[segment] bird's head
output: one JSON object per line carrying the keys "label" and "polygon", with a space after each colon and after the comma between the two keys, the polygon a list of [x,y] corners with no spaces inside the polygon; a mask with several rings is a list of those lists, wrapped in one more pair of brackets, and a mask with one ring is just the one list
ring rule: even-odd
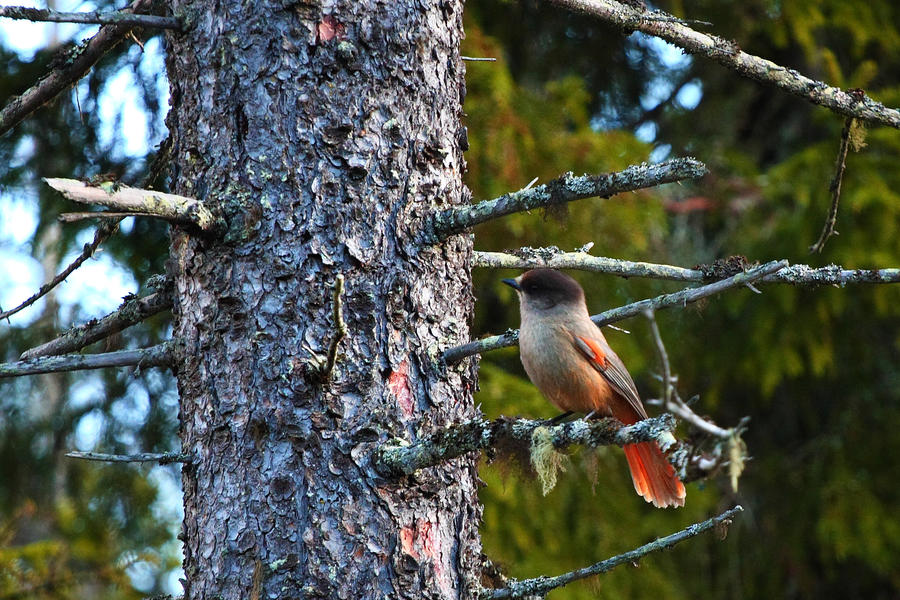
{"label": "bird's head", "polygon": [[583,306],[585,301],[583,289],[574,279],[563,273],[553,269],[543,268],[528,271],[516,278],[501,280],[517,290],[523,309],[544,310],[549,310],[559,307]]}

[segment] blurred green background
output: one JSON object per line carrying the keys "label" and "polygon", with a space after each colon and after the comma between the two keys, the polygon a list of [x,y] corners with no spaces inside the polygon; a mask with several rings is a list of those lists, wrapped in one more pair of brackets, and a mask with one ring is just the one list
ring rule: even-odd
{"label": "blurred green background", "polygon": [[[768,285],[760,296],[744,288],[657,316],[683,396],[701,395],[694,409],[727,427],[750,415],[746,439],[751,457],[736,494],[723,478],[689,486],[685,509],[658,511],[634,494],[621,450],[576,454],[556,488],[543,497],[539,483],[503,460],[483,467],[484,551],[512,577],[555,574],[607,558],[739,503],[746,508],[723,540],[708,534],[594,580],[551,593],[551,598],[728,598],[900,598],[900,376],[900,287],[864,286],[808,288]],[[711,174],[700,181],[572,204],[564,211],[516,215],[477,228],[477,250],[554,245],[569,251],[593,241],[593,255],[692,266],[741,253],[753,262],[784,258],[796,263],[865,268],[900,267],[900,131],[870,129],[864,149],[848,158],[837,231],[820,256],[807,253],[823,225],[843,118],[640,34],[625,36],[598,21],[538,3],[471,0],[466,7],[465,55],[498,57],[498,62],[467,64],[468,183],[476,199],[489,198],[568,171],[598,173],[644,161],[691,155],[708,164]],[[115,452],[175,450],[177,399],[171,379],[153,374],[102,373],[37,377],[0,383],[0,598],[135,598],[178,589],[178,516],[171,500],[178,476],[174,468],[87,464],[60,458],[70,448]],[[146,65],[162,52],[147,38],[148,51],[120,45],[79,87],[79,97],[60,100],[0,140],[1,208],[35,206],[36,228],[22,247],[37,258],[48,278],[92,237],[89,225],[56,226],[62,202],[35,184],[40,176],[88,176],[111,171],[138,183],[164,134],[159,81],[165,74]],[[836,86],[861,88],[888,106],[900,106],[900,7],[893,0],[699,1],[658,3],[665,11],[714,23],[710,30],[754,53]],[[487,415],[553,416],[555,412],[524,377],[515,348],[483,356],[478,401]],[[5,360],[98,312],[85,298],[45,302],[29,316],[0,326],[0,346]],[[161,271],[167,248],[165,227],[139,220],[105,245],[105,256],[136,290],[148,275]],[[132,155],[121,151],[127,135],[120,122],[100,136],[103,101],[113,77],[125,71],[146,118],[148,147]],[[660,395],[655,349],[643,318],[619,323],[631,333],[606,332],[646,398]],[[519,325],[515,297],[499,280],[515,273],[482,269],[475,271],[477,303],[474,336]],[[679,284],[573,272],[585,287],[592,312],[680,288]],[[8,68],[0,73],[0,99],[21,91],[48,65],[52,50],[25,57],[0,47]],[[146,346],[168,335],[165,317],[129,331],[110,343],[109,349]]]}

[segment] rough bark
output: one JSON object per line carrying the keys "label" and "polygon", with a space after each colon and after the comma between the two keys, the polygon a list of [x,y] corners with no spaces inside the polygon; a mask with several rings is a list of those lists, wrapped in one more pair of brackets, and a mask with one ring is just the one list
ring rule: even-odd
{"label": "rough bark", "polygon": [[[177,193],[195,198],[224,215],[229,231],[221,243],[175,231],[172,242],[175,332],[186,344],[177,372],[181,399],[182,451],[195,459],[183,468],[186,598],[472,598],[480,550],[475,459],[463,457],[396,482],[378,477],[372,463],[372,448],[394,437],[414,441],[439,427],[475,417],[473,365],[439,367],[438,348],[466,341],[473,304],[470,281],[471,240],[457,235],[437,245],[421,244],[422,226],[429,214],[469,200],[462,182],[460,107],[464,86],[460,57],[461,1],[385,2],[353,0],[289,3],[197,0],[173,2],[173,13],[189,15],[194,27],[183,35],[169,34],[170,118]],[[349,334],[339,343],[335,367],[327,379],[320,375],[335,329],[332,292],[339,273],[345,278],[341,307]]]}

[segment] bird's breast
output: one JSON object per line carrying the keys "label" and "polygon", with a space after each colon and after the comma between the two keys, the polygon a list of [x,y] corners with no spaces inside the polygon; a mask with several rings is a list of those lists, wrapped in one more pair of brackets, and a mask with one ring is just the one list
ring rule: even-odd
{"label": "bird's breast", "polygon": [[530,379],[548,400],[562,411],[587,412],[597,410],[603,413],[612,390],[603,378],[578,351],[567,328],[544,323],[523,321],[520,333],[520,355],[524,368]]}

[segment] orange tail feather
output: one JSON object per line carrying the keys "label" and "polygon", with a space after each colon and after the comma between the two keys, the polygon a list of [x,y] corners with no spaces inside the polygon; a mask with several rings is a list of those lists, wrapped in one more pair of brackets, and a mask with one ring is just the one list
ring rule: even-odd
{"label": "orange tail feather", "polygon": [[626,445],[624,449],[631,473],[636,492],[657,507],[680,506],[684,505],[686,493],[684,486],[675,474],[674,468],[663,455],[656,442],[646,442],[638,444]]}

